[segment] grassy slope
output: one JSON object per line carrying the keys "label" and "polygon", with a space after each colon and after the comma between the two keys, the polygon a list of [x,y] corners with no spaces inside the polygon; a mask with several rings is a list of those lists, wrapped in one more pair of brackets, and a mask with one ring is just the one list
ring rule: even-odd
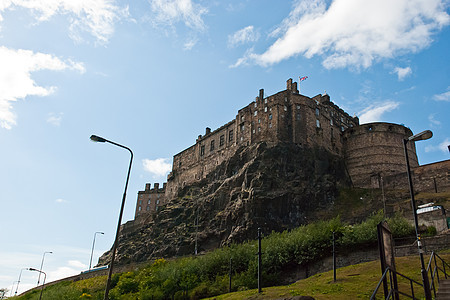
{"label": "grassy slope", "polygon": [[[227,294],[212,298],[210,299],[269,299],[286,298],[294,296],[311,296],[318,300],[332,299],[336,300],[353,299],[369,299],[381,276],[381,273],[379,261],[374,261],[341,268],[337,270],[337,281],[333,283],[333,271],[318,274],[306,279],[298,281],[288,286],[283,286],[263,288],[263,292],[259,295],[256,290],[251,290]],[[419,255],[416,256],[396,258],[396,267],[399,272],[409,277],[421,282]],[[409,283],[399,278],[399,286],[402,291],[408,291]],[[442,252],[440,256],[448,262],[450,261],[450,251],[446,251],[446,253]],[[419,286],[415,286],[415,294],[420,297],[423,293]],[[378,296],[382,296],[382,291],[379,291]],[[426,256],[426,263],[430,256]]]}

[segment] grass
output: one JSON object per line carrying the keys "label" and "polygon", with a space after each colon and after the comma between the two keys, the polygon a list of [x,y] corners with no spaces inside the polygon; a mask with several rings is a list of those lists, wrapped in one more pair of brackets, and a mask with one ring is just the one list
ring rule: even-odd
{"label": "grass", "polygon": [[[372,294],[381,276],[380,264],[379,261],[368,262],[337,269],[337,279],[335,283],[333,280],[333,271],[318,274],[286,286],[267,287],[263,288],[263,292],[259,295],[256,289],[245,291],[226,294],[211,298],[219,300],[232,299],[271,299],[284,298],[296,296],[311,296],[318,300],[325,300],[332,299],[336,300],[357,299],[368,299]],[[420,268],[420,260],[418,254],[417,256],[403,257],[396,258],[396,265],[397,271],[421,283]],[[398,280],[400,290],[409,293],[409,282],[400,278]],[[415,286],[416,297],[423,298],[423,292],[419,286]],[[450,251],[446,251],[439,255],[448,262],[450,259]],[[382,299],[382,290],[380,290],[377,295]],[[426,262],[428,262],[429,256],[425,256]]]}

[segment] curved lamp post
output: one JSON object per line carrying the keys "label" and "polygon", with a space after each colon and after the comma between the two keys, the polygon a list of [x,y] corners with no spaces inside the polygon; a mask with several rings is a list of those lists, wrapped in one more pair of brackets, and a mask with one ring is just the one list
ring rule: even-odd
{"label": "curved lamp post", "polygon": [[104,232],[95,232],[94,235],[93,241],[91,254],[90,258],[89,271],[91,270],[92,261],[94,249],[96,234],[102,234],[103,236]]}
{"label": "curved lamp post", "polygon": [[426,130],[408,138],[403,140],[404,151],[405,155],[409,185],[411,200],[412,211],[413,211],[415,229],[418,248],[421,264],[421,274],[424,288],[425,296],[426,300],[430,300],[432,299],[428,276],[424,261],[422,245],[418,225],[418,220],[416,207],[414,195],[413,185],[411,175],[409,160],[408,156],[407,143],[411,141],[413,142],[422,140],[426,140],[434,136],[430,130]]}
{"label": "curved lamp post", "polygon": [[131,156],[127,175],[125,187],[121,205],[118,222],[116,233],[115,240],[113,245],[112,254],[106,286],[105,291],[104,300],[108,300],[111,279],[115,257],[116,250],[117,248],[120,229],[124,206],[125,205],[126,193],[131,169],[133,157],[133,153],[131,149],[127,147],[95,135],[91,135],[90,139],[94,142],[102,142],[102,143],[106,142],[125,149],[129,151]]}
{"label": "curved lamp post", "polygon": [[[43,255],[40,268],[39,270],[42,271],[44,261],[45,255],[47,253],[51,254],[54,252],[49,251],[47,252],[44,252]],[[37,285],[38,286],[40,282],[40,277],[41,273],[39,273],[39,275]]]}
{"label": "curved lamp post", "polygon": [[27,270],[27,268],[22,268],[20,272],[19,277],[17,283],[17,284],[15,292],[15,296],[17,295],[18,289],[19,283],[20,285],[21,275],[23,270]]}
{"label": "curved lamp post", "polygon": [[42,295],[44,288],[46,277],[46,273],[41,270],[39,270],[32,268],[28,268],[28,270],[33,271],[39,272],[41,275],[41,273],[44,274],[44,280],[42,286],[40,295],[39,300],[43,299],[42,298]]}

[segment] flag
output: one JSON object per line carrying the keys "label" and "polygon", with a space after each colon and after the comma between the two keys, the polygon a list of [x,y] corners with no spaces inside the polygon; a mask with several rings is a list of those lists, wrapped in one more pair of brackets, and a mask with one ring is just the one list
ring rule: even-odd
{"label": "flag", "polygon": [[309,76],[306,76],[302,77],[300,78],[299,76],[299,82],[306,80],[308,77]]}

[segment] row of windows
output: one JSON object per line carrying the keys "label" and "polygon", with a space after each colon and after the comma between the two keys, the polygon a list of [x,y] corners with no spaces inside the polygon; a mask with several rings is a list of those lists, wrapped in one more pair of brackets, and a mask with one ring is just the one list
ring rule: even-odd
{"label": "row of windows", "polygon": [[[142,211],[142,207],[140,205],[138,208],[138,212],[141,212]],[[146,206],[146,211],[149,211],[150,210],[150,206]],[[159,207],[157,206],[156,206],[155,209],[157,212]]]}
{"label": "row of windows", "polygon": [[[225,136],[223,133],[219,138],[219,148],[225,145]],[[231,142],[233,141],[234,135],[233,130],[230,130],[228,133],[228,141]],[[211,152],[215,150],[215,140],[211,140],[210,143],[210,150]],[[204,156],[205,154],[205,145],[201,145],[200,148],[200,156]]]}

